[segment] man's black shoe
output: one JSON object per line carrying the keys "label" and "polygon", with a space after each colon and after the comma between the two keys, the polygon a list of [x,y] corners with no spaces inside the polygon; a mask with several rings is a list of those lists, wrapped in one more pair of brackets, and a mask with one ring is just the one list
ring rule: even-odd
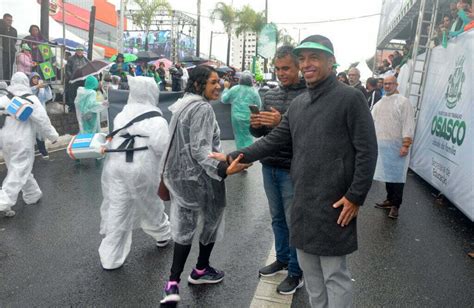
{"label": "man's black shoe", "polygon": [[296,276],[292,276],[288,275],[278,286],[277,288],[277,292],[284,295],[290,295],[295,293],[297,289],[301,288],[304,284],[303,278],[300,276],[301,277]]}
{"label": "man's black shoe", "polygon": [[386,200],[380,203],[376,203],[375,207],[377,208],[384,209],[391,209],[392,205],[392,203],[390,201]]}
{"label": "man's black shoe", "polygon": [[286,271],[288,269],[288,265],[277,260],[276,261],[264,267],[259,270],[259,275],[264,277],[268,277],[273,276],[280,272]]}

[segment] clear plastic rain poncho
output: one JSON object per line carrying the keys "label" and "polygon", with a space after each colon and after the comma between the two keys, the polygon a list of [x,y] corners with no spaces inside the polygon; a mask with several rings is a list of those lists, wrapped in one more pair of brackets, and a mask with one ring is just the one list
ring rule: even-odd
{"label": "clear plastic rain poncho", "polygon": [[384,96],[374,107],[372,111],[376,133],[378,146],[378,156],[374,179],[379,181],[393,183],[405,183],[408,167],[410,154],[404,156],[400,156],[400,150],[402,146],[403,138],[413,138],[415,124],[413,107],[408,99],[398,94],[394,94],[389,96]]}
{"label": "clear plastic rain poncho", "polygon": [[[102,174],[102,183],[103,201],[101,207],[101,224],[100,233],[105,236],[99,249],[100,256],[103,267],[109,269],[120,267],[125,260],[129,252],[132,239],[132,230],[140,227],[157,241],[169,240],[171,236],[168,218],[164,211],[164,205],[157,195],[160,178],[159,169],[161,159],[168,141],[169,134],[166,120],[161,116],[142,120],[123,130],[114,136],[108,147],[115,150],[130,136],[134,136],[134,148],[148,146],[148,150],[134,152],[132,162],[126,162],[126,153],[107,153]],[[153,79],[146,77],[129,77],[130,93],[127,103],[121,112],[114,118],[114,130],[122,127],[141,114],[152,111],[162,112],[156,105],[158,101],[158,88]]]}
{"label": "clear plastic rain poncho", "polygon": [[222,102],[226,104],[232,104],[231,117],[232,125],[237,149],[249,146],[253,143],[253,137],[250,133],[250,112],[249,105],[255,105],[261,108],[261,100],[259,95],[252,85],[252,75],[249,73],[243,73],[240,80],[240,84],[229,89],[225,89],[222,95]]}
{"label": "clear plastic rain poncho", "polygon": [[[32,105],[33,111],[29,119],[24,122],[17,120],[10,116],[6,117],[5,123],[0,133],[4,159],[8,170],[7,175],[3,182],[0,192],[0,211],[9,211],[11,207],[16,203],[19,192],[22,191],[25,203],[30,204],[36,203],[41,197],[42,193],[38,185],[31,172],[34,164],[34,146],[36,142],[35,137],[37,134],[54,142],[58,139],[58,134],[52,125],[46,111],[36,96],[32,95],[27,97],[35,104]],[[23,72],[17,72],[12,76],[11,85],[6,89],[17,96],[27,94],[31,94],[31,90],[28,77]],[[5,109],[11,100],[5,95],[0,98],[0,108]]]}
{"label": "clear plastic rain poncho", "polygon": [[100,132],[100,112],[104,110],[107,106],[102,102],[97,102],[97,95],[96,91],[99,85],[98,80],[92,76],[88,76],[85,81],[85,87],[78,87],[77,95],[75,101],[74,101],[81,134],[88,133],[96,133]]}
{"label": "clear plastic rain poncho", "polygon": [[184,97],[168,108],[173,114],[170,124],[170,136],[176,128],[163,175],[166,185],[170,191],[171,199],[171,224],[173,240],[179,244],[188,245],[192,243],[193,236],[197,228],[198,220],[202,220],[202,231],[200,235],[200,242],[205,245],[214,242],[223,236],[223,228],[224,210],[226,203],[224,180],[218,175],[217,170],[219,162],[207,156],[212,152],[221,152],[220,132],[212,106],[202,97],[194,94],[187,93]]}

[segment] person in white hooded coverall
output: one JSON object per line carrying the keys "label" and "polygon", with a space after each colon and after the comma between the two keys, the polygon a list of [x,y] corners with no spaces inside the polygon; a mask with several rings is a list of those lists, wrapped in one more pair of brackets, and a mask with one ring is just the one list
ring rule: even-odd
{"label": "person in white hooded coverall", "polygon": [[[6,216],[13,217],[16,213],[10,208],[15,205],[20,191],[23,191],[23,199],[26,204],[36,204],[43,195],[32,173],[35,156],[34,155],[34,146],[36,142],[35,138],[37,133],[43,137],[48,139],[54,143],[58,138],[58,134],[52,125],[46,111],[36,96],[31,95],[26,97],[33,102],[32,106],[33,111],[29,119],[24,122],[17,120],[10,116],[6,118],[4,127],[1,131],[1,146],[3,150],[3,154],[8,172],[6,177],[3,182],[0,192],[0,211],[4,211]],[[12,76],[11,83],[7,90],[17,96],[28,94],[32,94],[28,78],[23,72],[17,72]],[[6,108],[11,100],[5,95],[0,98],[0,108]]]}
{"label": "person in white hooded coverall", "polygon": [[[101,221],[100,232],[104,237],[99,248],[99,252],[101,263],[104,269],[115,269],[122,266],[130,251],[132,240],[132,230],[139,227],[156,240],[159,247],[166,246],[171,236],[168,217],[164,211],[164,205],[157,195],[157,190],[160,179],[158,168],[169,137],[167,121],[161,116],[157,116],[137,122],[115,135],[107,147],[115,150],[125,141],[126,137],[135,136],[133,148],[148,146],[147,150],[133,151],[133,161],[126,163],[126,154],[122,152],[107,154],[102,174],[102,183],[103,201],[101,207]],[[161,114],[161,110],[157,107],[159,90],[152,77],[128,77],[130,89],[128,101],[123,109],[114,119],[114,129],[121,128],[138,116],[147,112],[156,111]]]}

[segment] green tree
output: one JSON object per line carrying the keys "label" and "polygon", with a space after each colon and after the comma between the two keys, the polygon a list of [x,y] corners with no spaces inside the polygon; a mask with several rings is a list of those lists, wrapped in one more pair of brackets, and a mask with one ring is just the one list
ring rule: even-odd
{"label": "green tree", "polygon": [[223,2],[218,2],[215,7],[211,13],[211,21],[214,22],[217,18],[223,23],[225,31],[228,36],[227,51],[227,59],[226,63],[228,67],[230,64],[230,48],[232,31],[232,27],[236,20],[236,12],[231,5],[228,5]]}
{"label": "green tree", "polygon": [[171,13],[172,8],[167,0],[133,0],[137,5],[140,8],[132,14],[132,20],[135,25],[145,32],[145,50],[148,50],[148,38],[149,32],[154,20],[156,13],[161,10],[166,10]]}
{"label": "green tree", "polygon": [[241,68],[243,72],[245,69],[245,64],[246,60],[245,56],[246,52],[246,36],[247,32],[250,32],[254,29],[257,17],[257,13],[248,5],[245,5],[242,9],[237,12],[237,22],[236,35],[238,36],[243,35],[242,61],[242,66]]}

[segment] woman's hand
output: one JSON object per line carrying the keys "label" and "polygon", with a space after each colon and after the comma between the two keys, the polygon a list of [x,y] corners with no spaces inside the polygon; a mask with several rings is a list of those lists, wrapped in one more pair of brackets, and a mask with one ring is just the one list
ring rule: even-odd
{"label": "woman's hand", "polygon": [[227,157],[225,153],[213,152],[208,155],[209,158],[212,158],[219,161],[226,162],[226,157]]}

